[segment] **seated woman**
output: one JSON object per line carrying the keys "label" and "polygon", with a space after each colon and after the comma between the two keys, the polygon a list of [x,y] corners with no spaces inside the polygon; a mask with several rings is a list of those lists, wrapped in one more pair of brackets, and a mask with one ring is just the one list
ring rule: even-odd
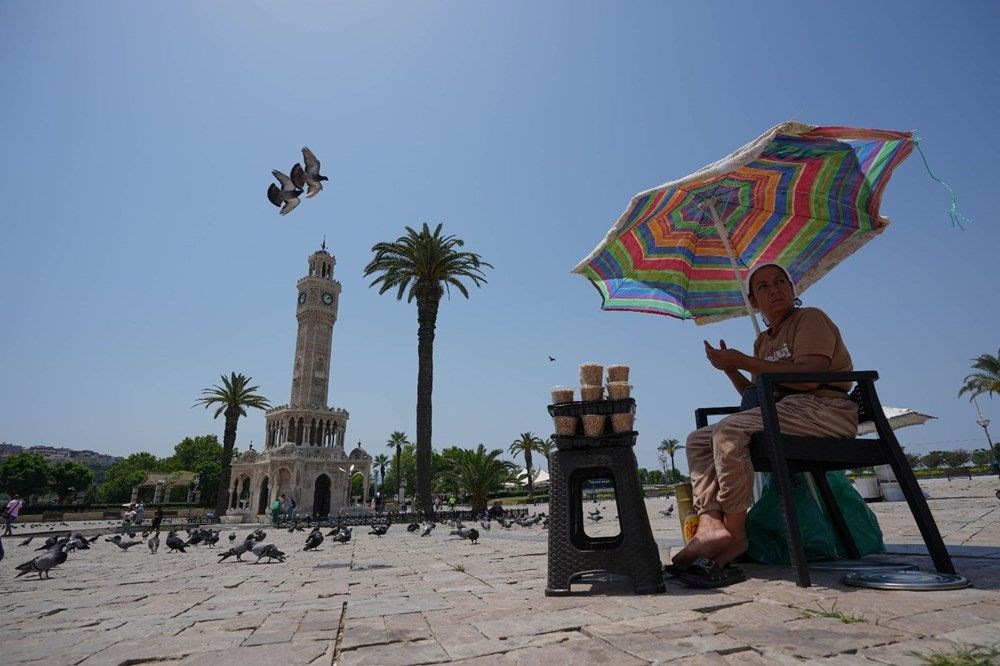
{"label": "seated woman", "polygon": [[[710,560],[708,564],[721,567],[747,550],[746,524],[747,510],[752,501],[753,471],[749,456],[749,443],[752,435],[763,430],[761,410],[755,407],[729,416],[688,436],[686,448],[694,495],[694,509],[699,517],[697,532],[689,544],[672,558],[675,567],[683,568],[701,560]],[[837,327],[824,312],[816,308],[802,308],[789,275],[781,266],[769,263],[754,267],[748,278],[750,304],[762,314],[768,327],[755,341],[753,357],[728,347],[722,340],[718,349],[705,342],[706,355],[712,366],[724,372],[740,394],[751,388],[758,374],[784,372],[848,372],[852,370],[852,361]],[[841,437],[850,437],[856,433],[858,417],[856,406],[846,395],[851,385],[797,384],[788,386],[787,394],[776,406],[780,430],[789,434]],[[750,372],[748,379],[741,371]]]}

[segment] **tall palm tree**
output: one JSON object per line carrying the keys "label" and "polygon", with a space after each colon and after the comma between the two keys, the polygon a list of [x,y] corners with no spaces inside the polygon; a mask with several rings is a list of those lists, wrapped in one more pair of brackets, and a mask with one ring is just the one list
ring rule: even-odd
{"label": "tall palm tree", "polygon": [[515,440],[509,446],[508,453],[516,458],[518,453],[522,454],[524,459],[526,472],[529,497],[529,501],[533,500],[532,454],[537,453],[541,454],[544,450],[544,441],[530,432],[524,432]]}
{"label": "tall palm tree", "polygon": [[471,280],[477,287],[486,282],[482,269],[492,266],[475,253],[460,251],[465,242],[453,236],[443,236],[441,223],[432,231],[425,222],[420,231],[406,226],[406,234],[391,242],[378,243],[371,248],[375,255],[364,269],[364,276],[378,275],[369,286],[380,285],[379,294],[396,288],[398,301],[406,295],[408,303],[416,299],[418,326],[418,365],[416,419],[416,506],[419,512],[431,513],[432,392],[433,388],[433,345],[440,298],[454,286],[467,299],[469,294],[463,279]]}
{"label": "tall palm tree", "polygon": [[475,451],[463,449],[458,451],[447,459],[442,473],[443,481],[465,494],[469,494],[473,512],[485,512],[489,494],[502,489],[504,484],[513,479],[515,467],[512,463],[504,461],[498,457],[503,454],[501,449],[486,450],[483,444],[479,444]]}
{"label": "tall palm tree", "polygon": [[386,466],[389,462],[389,457],[382,453],[381,453],[373,457],[373,469],[378,469],[380,475],[379,480],[379,486],[380,492],[384,489],[380,486],[384,483],[386,474],[385,470]]}
{"label": "tall palm tree", "polygon": [[994,393],[1000,393],[1000,349],[997,355],[984,354],[973,360],[972,368],[978,371],[965,376],[963,388],[959,391],[959,397],[966,393],[971,393],[970,400],[984,393],[989,393],[991,398]]}
{"label": "tall palm tree", "polygon": [[265,397],[257,394],[258,386],[248,386],[252,378],[234,372],[228,377],[221,375],[222,386],[216,385],[202,390],[202,397],[197,400],[193,406],[204,405],[206,409],[212,406],[218,406],[212,418],[218,418],[222,413],[225,417],[222,461],[215,507],[215,516],[221,516],[227,509],[227,497],[230,481],[232,456],[236,439],[238,419],[247,414],[246,408],[267,409],[271,406]]}
{"label": "tall palm tree", "polygon": [[387,442],[386,446],[395,450],[396,454],[394,468],[397,482],[396,497],[399,500],[402,480],[401,466],[401,454],[403,446],[411,444],[408,440],[406,434],[400,431],[394,431]]}
{"label": "tall palm tree", "polygon": [[675,456],[678,451],[685,448],[685,446],[679,444],[679,440],[672,438],[662,440],[658,448],[658,451],[663,451],[669,456],[670,460],[672,477],[672,481],[676,484],[678,476],[675,464]]}

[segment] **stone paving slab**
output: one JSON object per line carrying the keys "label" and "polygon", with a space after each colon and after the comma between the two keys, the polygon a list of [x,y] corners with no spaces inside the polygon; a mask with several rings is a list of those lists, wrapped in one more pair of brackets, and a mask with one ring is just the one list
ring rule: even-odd
{"label": "stone paving slab", "polygon": [[[695,590],[667,578],[665,595],[634,596],[616,580],[600,579],[574,587],[582,593],[569,597],[545,597],[547,534],[540,527],[484,530],[477,545],[452,537],[443,523],[426,539],[394,526],[386,538],[371,537],[360,527],[347,545],[325,543],[317,552],[302,552],[305,533],[266,528],[268,540],[289,555],[286,563],[217,562],[221,548],[194,547],[186,554],[123,552],[99,539],[90,551],[77,551],[46,580],[13,577],[12,567],[37,553],[6,538],[7,557],[0,565],[0,630],[3,664],[240,664],[278,661],[282,664],[533,664],[576,663],[779,664],[783,663],[892,664],[920,663],[912,652],[948,651],[956,646],[992,645],[1000,638],[1000,504],[994,496],[995,478],[924,484],[958,570],[973,580],[975,588],[935,593],[891,592],[846,587],[835,573],[815,573],[813,588],[796,588],[789,568],[745,565],[749,580],[721,590]],[[872,504],[890,546],[885,558],[932,569],[905,503]],[[672,501],[651,498],[647,509],[664,561],[680,542],[679,521],[660,514]],[[610,535],[619,529],[613,503],[603,502],[605,519],[594,529]],[[241,537],[251,526],[234,526]]]}

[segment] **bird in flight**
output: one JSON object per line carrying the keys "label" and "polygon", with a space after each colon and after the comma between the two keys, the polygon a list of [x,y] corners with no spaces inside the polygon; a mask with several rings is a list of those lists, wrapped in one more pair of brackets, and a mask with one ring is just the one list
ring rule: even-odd
{"label": "bird in flight", "polygon": [[556,359],[554,357],[550,356],[548,356],[549,361],[552,362],[556,361]]}
{"label": "bird in flight", "polygon": [[303,191],[301,183],[304,183],[304,175],[301,166],[297,163],[292,167],[291,178],[278,170],[271,171],[274,177],[281,185],[280,190],[274,183],[270,184],[267,193],[268,198],[272,204],[280,208],[279,215],[286,215],[299,205],[300,201],[299,196]]}
{"label": "bird in flight", "polygon": [[302,153],[305,166],[304,179],[305,183],[308,188],[307,198],[312,198],[323,189],[322,181],[329,181],[328,177],[320,175],[320,162],[308,147],[302,147]]}

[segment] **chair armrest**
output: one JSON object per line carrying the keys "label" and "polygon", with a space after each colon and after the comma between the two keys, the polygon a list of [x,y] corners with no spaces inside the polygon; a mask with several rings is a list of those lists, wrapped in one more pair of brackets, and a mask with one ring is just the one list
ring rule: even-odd
{"label": "chair armrest", "polygon": [[715,415],[727,415],[739,412],[740,408],[737,406],[727,406],[725,407],[715,407],[699,408],[695,410],[696,427],[699,429],[708,426],[708,416]]}
{"label": "chair armrest", "polygon": [[855,371],[853,372],[841,372],[763,373],[758,376],[758,385],[769,391],[778,383],[788,384],[793,383],[845,383],[849,382],[868,383],[876,381],[879,377],[877,371]]}

